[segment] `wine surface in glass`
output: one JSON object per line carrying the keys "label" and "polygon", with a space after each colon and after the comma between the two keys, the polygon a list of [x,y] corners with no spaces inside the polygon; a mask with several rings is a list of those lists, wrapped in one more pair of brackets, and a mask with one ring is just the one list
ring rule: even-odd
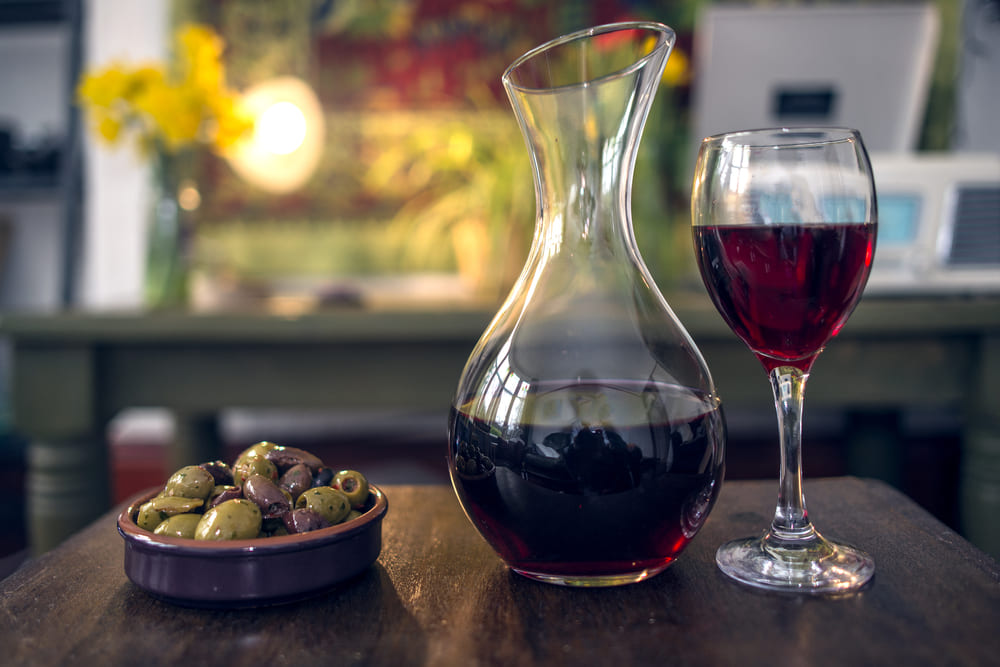
{"label": "wine surface in glass", "polygon": [[860,298],[871,267],[876,233],[876,223],[815,223],[811,224],[709,225],[694,226],[694,242],[700,271],[711,298],[729,326],[755,353],[769,371],[778,366],[794,366],[806,371],[826,343],[838,333]]}

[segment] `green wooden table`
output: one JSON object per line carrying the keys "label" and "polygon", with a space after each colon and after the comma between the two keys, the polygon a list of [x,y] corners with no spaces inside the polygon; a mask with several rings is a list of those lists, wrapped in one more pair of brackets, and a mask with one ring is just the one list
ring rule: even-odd
{"label": "green wooden table", "polygon": [[[107,423],[124,408],[161,406],[173,410],[179,427],[169,455],[172,468],[219,455],[214,420],[225,408],[393,409],[447,411],[464,362],[493,313],[479,310],[383,310],[343,309],[286,318],[252,313],[208,314],[171,313],[8,315],[0,318],[0,333],[11,342],[13,416],[16,428],[29,439],[27,488],[29,541],[33,552],[48,550],[109,508]],[[807,391],[806,410],[824,407],[847,411],[855,416],[847,448],[894,450],[893,434],[865,427],[867,415],[926,408],[953,410],[962,417],[961,530],[976,546],[1000,556],[1000,401],[1000,296],[943,299],[865,298],[841,334],[818,359]],[[769,386],[760,364],[733,335],[704,296],[684,293],[667,298],[704,354],[726,406],[774,415]]]}

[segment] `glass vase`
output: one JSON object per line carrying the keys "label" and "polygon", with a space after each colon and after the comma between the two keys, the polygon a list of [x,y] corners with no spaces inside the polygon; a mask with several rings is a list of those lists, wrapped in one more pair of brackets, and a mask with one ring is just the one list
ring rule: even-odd
{"label": "glass vase", "polygon": [[147,260],[144,292],[146,305],[153,309],[181,309],[188,305],[191,256],[191,225],[189,221],[191,204],[183,201],[185,194],[196,193],[187,174],[195,158],[186,152],[172,153],[157,151],[151,158],[152,183],[151,200],[147,241]]}
{"label": "glass vase", "polygon": [[567,35],[533,49],[510,65],[502,78],[530,153],[537,200],[535,234],[524,268],[513,289],[472,352],[460,378],[449,421],[449,469],[454,489],[469,519],[510,568],[532,579],[572,586],[612,586],[644,580],[669,566],[701,528],[719,493],[724,471],[725,422],[712,379],[702,356],[652,280],[636,246],[631,219],[631,182],[640,135],[676,35],[658,23],[635,22],[605,25]]}

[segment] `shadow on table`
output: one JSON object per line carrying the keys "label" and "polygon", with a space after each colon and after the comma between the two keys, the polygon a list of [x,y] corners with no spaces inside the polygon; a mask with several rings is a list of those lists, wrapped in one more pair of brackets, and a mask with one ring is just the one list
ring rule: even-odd
{"label": "shadow on table", "polygon": [[[207,661],[238,665],[314,664],[318,655],[327,655],[331,664],[423,664],[426,651],[426,639],[416,621],[403,605],[385,569],[376,563],[359,576],[328,592],[307,600],[290,604],[235,610],[208,610],[179,606],[156,599],[129,582],[120,589],[121,609],[108,609],[100,635],[95,635],[95,642],[102,637],[116,637],[108,642],[124,657],[151,645],[161,645],[170,657],[154,656],[152,663],[203,664]],[[101,654],[101,647],[93,646],[95,658]]]}

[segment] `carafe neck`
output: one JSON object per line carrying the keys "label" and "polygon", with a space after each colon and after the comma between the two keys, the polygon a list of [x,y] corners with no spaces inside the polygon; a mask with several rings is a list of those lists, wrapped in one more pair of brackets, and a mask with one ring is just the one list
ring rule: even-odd
{"label": "carafe neck", "polygon": [[550,88],[524,88],[508,85],[507,90],[530,152],[537,200],[537,216],[534,249],[548,255],[570,251],[589,254],[634,244],[631,221],[631,182],[640,137],[669,49],[665,47],[650,52],[631,67],[609,76],[577,84]]}

